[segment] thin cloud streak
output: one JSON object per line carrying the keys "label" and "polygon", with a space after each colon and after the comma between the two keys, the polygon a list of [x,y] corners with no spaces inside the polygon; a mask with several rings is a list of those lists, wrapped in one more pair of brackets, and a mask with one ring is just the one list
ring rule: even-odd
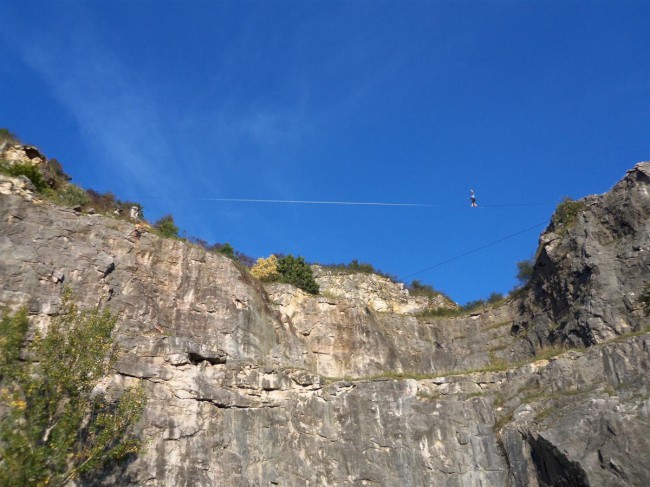
{"label": "thin cloud streak", "polygon": [[2,33],[2,39],[19,57],[32,70],[45,82],[55,97],[76,121],[81,132],[96,151],[94,159],[99,159],[113,171],[123,175],[122,184],[127,191],[133,191],[151,186],[151,174],[155,170],[157,161],[170,155],[171,151],[162,130],[163,120],[157,108],[156,100],[149,94],[151,87],[137,81],[125,66],[119,62],[97,37],[90,18],[82,9],[74,8],[76,21],[73,28],[62,35],[55,36],[46,29],[33,31],[28,37],[14,35],[21,27],[20,22]]}

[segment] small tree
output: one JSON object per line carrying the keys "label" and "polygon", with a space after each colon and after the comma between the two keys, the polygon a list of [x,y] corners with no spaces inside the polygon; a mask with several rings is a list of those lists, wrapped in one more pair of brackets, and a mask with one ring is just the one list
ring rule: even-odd
{"label": "small tree", "polygon": [[267,258],[258,258],[255,264],[251,269],[252,275],[262,281],[273,281],[279,279],[278,264],[278,258],[272,254]]}
{"label": "small tree", "polygon": [[236,260],[236,257],[234,249],[231,244],[230,245],[227,241],[225,244],[218,244],[218,247],[216,248],[216,252],[225,256],[233,260]]}
{"label": "small tree", "polygon": [[518,271],[516,277],[521,287],[525,286],[529,282],[533,275],[534,271],[534,263],[531,258],[527,260],[520,261],[516,263]]}
{"label": "small tree", "polygon": [[496,304],[498,303],[504,299],[503,294],[496,292],[492,292],[489,296],[487,300],[488,304]]}
{"label": "small tree", "polygon": [[162,237],[173,238],[178,238],[179,228],[175,225],[173,217],[170,213],[169,215],[164,216],[154,223],[154,227]]}
{"label": "small tree", "polygon": [[127,434],[129,427],[137,421],[144,407],[144,397],[141,388],[126,390],[117,402],[109,402],[99,395],[93,394],[93,390],[99,380],[108,374],[114,362],[115,350],[111,336],[116,320],[109,312],[91,311],[79,311],[71,301],[70,292],[66,290],[62,305],[62,313],[52,321],[45,337],[38,335],[23,349],[29,328],[25,309],[12,317],[5,314],[0,322],[0,374],[2,385],[2,403],[6,405],[0,424],[0,485],[48,485],[63,486],[81,474],[93,472],[109,461],[118,461],[139,450],[140,442]]}
{"label": "small tree", "polygon": [[292,255],[288,255],[278,260],[277,267],[280,275],[279,279],[283,282],[294,285],[311,294],[317,294],[319,291],[319,287],[314,278],[312,270],[306,263],[303,257],[295,257]]}

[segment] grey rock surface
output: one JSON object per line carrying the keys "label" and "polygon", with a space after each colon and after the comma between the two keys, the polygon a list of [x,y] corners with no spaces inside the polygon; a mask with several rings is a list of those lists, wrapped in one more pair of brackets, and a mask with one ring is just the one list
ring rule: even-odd
{"label": "grey rock surface", "polygon": [[629,331],[634,331],[647,324],[639,299],[645,285],[650,282],[650,162],[638,163],[610,192],[597,196],[590,196],[581,200],[584,206],[571,226],[562,225],[557,215],[553,216],[551,223],[541,237],[534,275],[522,304],[522,317],[517,324],[535,345],[551,342],[560,342],[572,345],[592,345]]}
{"label": "grey rock surface", "polygon": [[[107,307],[120,316],[115,336],[122,350],[113,375],[104,379],[99,389],[110,396],[135,383],[143,383],[148,399],[144,416],[135,429],[147,446],[133,461],[79,482],[83,485],[206,486],[323,486],[327,485],[442,486],[650,485],[650,474],[644,459],[650,457],[649,400],[650,333],[638,296],[649,276],[650,163],[638,164],[608,195],[588,197],[575,225],[566,229],[554,221],[544,234],[533,280],[519,298],[458,318],[426,318],[416,315],[423,305],[396,286],[375,276],[318,275],[327,293],[314,297],[286,284],[263,285],[229,259],[178,240],[164,240],[145,230],[138,237],[132,223],[96,214],[90,215],[49,204],[13,180],[0,185],[0,306],[28,306],[33,326],[46,330],[52,315],[57,315],[63,286],[70,286],[81,305]],[[553,343],[589,346],[572,350],[539,349]]]}

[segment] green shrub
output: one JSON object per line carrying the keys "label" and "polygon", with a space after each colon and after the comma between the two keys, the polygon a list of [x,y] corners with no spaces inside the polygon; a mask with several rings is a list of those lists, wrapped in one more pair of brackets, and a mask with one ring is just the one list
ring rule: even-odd
{"label": "green shrub", "polygon": [[8,164],[5,160],[0,166],[0,172],[1,172],[14,177],[21,176],[26,176],[33,184],[37,191],[41,192],[48,187],[46,182],[39,170],[36,166],[29,164]]}
{"label": "green shrub", "polygon": [[477,299],[479,300],[475,300],[467,302],[462,308],[463,311],[468,312],[476,311],[477,310],[483,308],[487,306],[487,304],[486,300],[482,299]]}
{"label": "green shrub", "polygon": [[418,317],[423,318],[433,318],[456,317],[461,316],[465,314],[464,308],[453,309],[442,307],[438,308],[433,308],[427,309],[417,314]]}
{"label": "green shrub", "polygon": [[293,255],[288,255],[278,259],[277,270],[279,274],[279,281],[294,285],[311,294],[317,294],[319,291],[319,287],[314,278],[312,270],[306,263],[303,257],[293,257]]}
{"label": "green shrub", "polygon": [[487,300],[488,305],[489,304],[497,304],[504,300],[504,298],[503,294],[496,292],[492,292],[489,296]]}
{"label": "green shrub", "polygon": [[408,287],[409,292],[413,296],[422,296],[430,298],[435,298],[444,294],[436,290],[430,285],[422,283],[420,280],[413,280]]}
{"label": "green shrub", "polygon": [[224,244],[218,244],[218,248],[216,245],[216,252],[225,256],[233,260],[236,260],[237,258],[235,254],[234,248],[227,242]]}
{"label": "green shrub", "polygon": [[349,264],[329,264],[323,265],[324,268],[341,272],[354,273],[375,274],[389,279],[394,282],[397,282],[397,277],[391,274],[387,273],[375,268],[372,264],[358,261],[357,259],[353,259]]}
{"label": "green shrub", "polygon": [[174,220],[172,215],[166,215],[153,224],[154,228],[156,229],[160,236],[168,238],[178,238],[179,228],[175,225]]}
{"label": "green shrub", "polygon": [[577,201],[573,200],[569,197],[564,197],[562,201],[558,206],[553,216],[553,221],[565,230],[574,225],[577,219],[577,215],[586,207],[584,201]]}
{"label": "green shrub", "polygon": [[534,273],[534,263],[532,259],[528,259],[517,262],[517,267],[518,271],[516,277],[519,282],[520,286],[525,286],[531,279]]}
{"label": "green shrub", "polygon": [[48,189],[43,193],[53,201],[61,205],[73,207],[76,206],[82,206],[86,205],[90,202],[90,198],[85,190],[71,183],[67,183],[58,190]]}
{"label": "green shrub", "polygon": [[117,401],[112,402],[92,393],[98,381],[109,373],[115,358],[115,349],[111,336],[116,320],[110,313],[97,310],[81,311],[71,302],[70,293],[66,291],[59,316],[53,319],[45,337],[36,334],[33,340],[26,344],[28,327],[27,312],[23,310],[11,317],[5,314],[0,321],[0,368],[2,403],[5,407],[0,425],[0,485],[65,485],[82,474],[96,471],[109,461],[119,461],[140,450],[140,442],[129,435],[128,430],[139,418],[144,406],[144,397],[141,388],[126,390]]}

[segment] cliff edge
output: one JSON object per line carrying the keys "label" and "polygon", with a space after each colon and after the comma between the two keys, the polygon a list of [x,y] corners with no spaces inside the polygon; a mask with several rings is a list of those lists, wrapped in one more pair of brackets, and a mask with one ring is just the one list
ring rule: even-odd
{"label": "cliff edge", "polygon": [[136,430],[147,446],[133,461],[80,480],[81,485],[209,486],[308,485],[460,486],[649,485],[650,475],[644,461],[650,454],[650,332],[640,297],[650,279],[650,163],[640,163],[608,193],[583,199],[570,220],[556,214],[541,238],[532,281],[516,298],[467,316],[435,318],[418,315],[423,303],[376,277],[316,275],[326,293],[314,297],[286,284],[262,284],[230,259],[179,240],[161,238],[147,231],[138,234],[130,222],[55,205],[38,197],[24,180],[0,175],[0,305],[14,309],[27,305],[33,326],[44,329],[59,309],[63,285],[70,286],[81,305],[107,307],[120,316],[115,337],[122,351],[113,375],[101,383],[107,394],[115,394],[132,383],[142,382],[148,397],[145,413]]}

